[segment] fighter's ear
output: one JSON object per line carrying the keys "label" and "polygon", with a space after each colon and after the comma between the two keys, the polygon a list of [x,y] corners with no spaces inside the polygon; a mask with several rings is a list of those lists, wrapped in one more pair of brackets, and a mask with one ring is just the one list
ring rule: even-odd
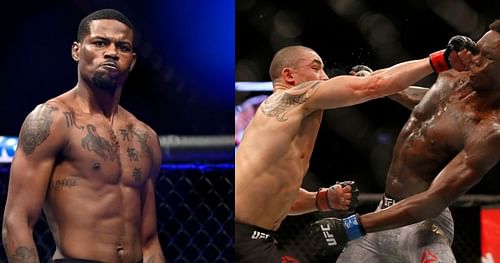
{"label": "fighter's ear", "polygon": [[133,60],[129,67],[128,71],[131,72],[133,69],[135,65],[137,58],[136,53],[133,53]]}
{"label": "fighter's ear", "polygon": [[78,62],[79,61],[79,57],[80,43],[79,43],[75,41],[76,42],[73,42],[71,49],[71,53],[73,60]]}
{"label": "fighter's ear", "polygon": [[288,67],[284,67],[281,73],[283,80],[287,83],[294,85],[295,83],[295,79],[293,75],[292,69]]}

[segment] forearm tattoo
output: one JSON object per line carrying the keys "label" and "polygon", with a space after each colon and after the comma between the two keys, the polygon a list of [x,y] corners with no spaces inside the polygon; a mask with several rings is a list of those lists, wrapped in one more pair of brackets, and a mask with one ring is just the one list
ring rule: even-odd
{"label": "forearm tattoo", "polygon": [[52,124],[53,120],[51,114],[54,111],[58,110],[58,108],[50,105],[43,105],[38,113],[33,113],[29,114],[21,130],[20,135],[20,144],[22,149],[26,155],[33,153],[37,146],[43,143],[48,137],[50,133],[50,128]]}
{"label": "forearm tattoo", "polygon": [[269,117],[276,117],[277,120],[283,122],[289,119],[285,116],[288,111],[292,108],[303,103],[308,100],[313,93],[316,87],[319,82],[312,83],[304,83],[292,89],[295,91],[298,90],[302,90],[302,93],[298,94],[290,94],[286,92],[288,91],[273,94],[262,103],[261,108],[262,113]]}
{"label": "forearm tattoo", "polygon": [[37,252],[35,248],[30,248],[24,246],[18,247],[16,247],[15,254],[8,256],[8,262],[11,263],[34,263],[39,262],[38,259]]}

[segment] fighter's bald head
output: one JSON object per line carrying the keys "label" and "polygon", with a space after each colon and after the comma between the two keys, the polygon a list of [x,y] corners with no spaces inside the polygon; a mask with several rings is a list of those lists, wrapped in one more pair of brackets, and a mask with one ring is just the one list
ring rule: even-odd
{"label": "fighter's bald head", "polygon": [[489,29],[492,30],[493,30],[500,33],[500,19],[497,19],[489,25]]}
{"label": "fighter's bald head", "polygon": [[272,81],[274,81],[279,78],[280,78],[283,68],[288,67],[295,67],[302,58],[302,54],[306,52],[314,52],[314,50],[304,46],[296,45],[294,46],[290,46],[283,48],[277,52],[274,56],[270,65],[269,72],[270,77]]}

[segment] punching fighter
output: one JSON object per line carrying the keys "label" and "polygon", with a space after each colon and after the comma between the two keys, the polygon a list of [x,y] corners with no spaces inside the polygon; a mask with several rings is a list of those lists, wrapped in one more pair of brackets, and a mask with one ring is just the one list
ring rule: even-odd
{"label": "punching fighter", "polygon": [[[341,248],[350,240],[345,249],[338,258],[338,262],[456,262],[451,247],[453,239],[453,220],[448,206],[472,187],[499,161],[500,153],[500,19],[490,25],[489,29],[476,44],[468,37],[458,36],[451,42],[451,49],[463,49],[467,54],[461,58],[467,71],[459,72],[451,70],[440,74],[431,89],[395,97],[413,110],[409,119],[398,136],[393,152],[393,158],[387,174],[385,192],[377,211],[359,216],[354,215],[346,219],[328,218],[313,223],[311,237],[317,245],[322,245],[322,249]],[[327,242],[324,237],[325,233],[336,242]],[[443,63],[443,69],[449,67],[448,63]]]}
{"label": "punching fighter", "polygon": [[158,237],[156,225],[154,181],[160,169],[161,153],[157,135],[154,130],[118,104],[123,86],[136,61],[136,54],[133,49],[134,29],[129,20],[121,12],[111,9],[103,9],[92,13],[82,19],[78,29],[77,40],[72,44],[71,53],[78,66],[78,81],[74,88],[37,106],[26,118],[21,128],[18,148],[12,162],[2,232],[3,242],[9,262],[40,262],[33,237],[33,228],[43,209],[56,245],[52,260],[56,262],[165,262]]}
{"label": "punching fighter", "polygon": [[330,79],[325,74],[321,57],[312,49],[301,46],[291,46],[277,51],[271,63],[269,72],[273,83],[273,93],[260,106],[245,132],[236,154],[235,189],[235,256],[237,262],[272,262],[293,261],[293,255],[279,249],[273,236],[283,220],[288,215],[294,215],[332,208],[346,210],[353,200],[350,186],[334,185],[323,195],[325,191],[311,192],[301,188],[302,180],[308,169],[310,159],[324,110],[353,105],[398,92],[406,88],[436,70],[445,70],[447,60],[458,70],[464,70],[462,60],[467,55],[465,51],[458,52],[446,49],[433,54],[431,60],[427,58],[405,62],[376,72],[366,77],[340,76]]}

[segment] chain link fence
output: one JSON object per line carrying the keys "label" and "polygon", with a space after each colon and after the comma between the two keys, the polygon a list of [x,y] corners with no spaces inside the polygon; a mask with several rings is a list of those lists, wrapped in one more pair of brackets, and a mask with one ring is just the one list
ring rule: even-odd
{"label": "chain link fence", "polygon": [[[234,226],[233,222],[234,214],[234,164],[212,164],[208,165],[190,164],[176,164],[174,165],[163,165],[161,172],[156,182],[157,221],[160,241],[165,256],[168,262],[233,262]],[[34,236],[41,262],[48,262],[55,248],[53,239],[44,216],[35,225]],[[0,167],[0,195],[2,218],[7,195],[8,177],[8,167]],[[3,244],[0,250],[0,262],[7,262]]]}

